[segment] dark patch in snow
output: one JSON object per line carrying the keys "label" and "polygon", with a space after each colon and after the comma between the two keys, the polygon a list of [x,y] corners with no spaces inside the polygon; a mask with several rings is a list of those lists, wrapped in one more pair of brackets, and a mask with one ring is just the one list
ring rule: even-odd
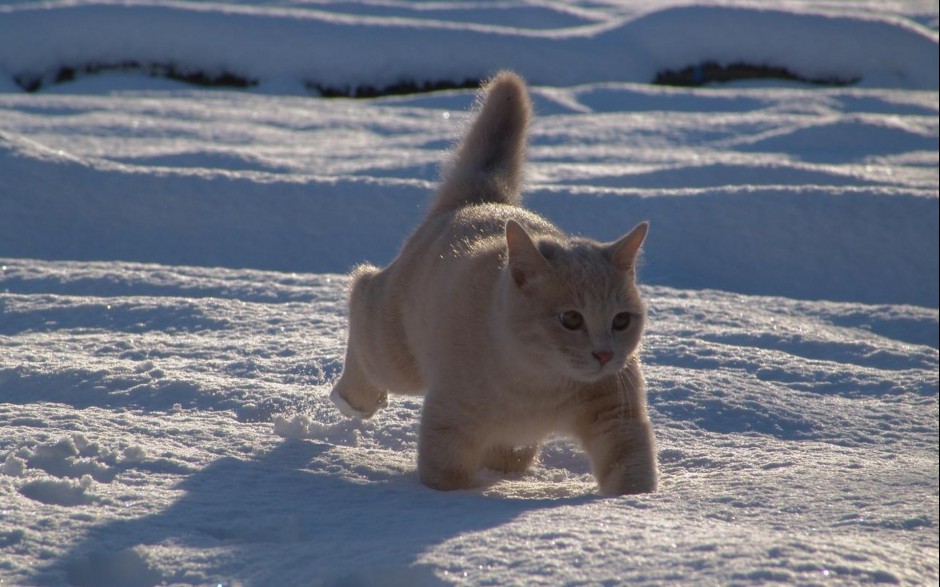
{"label": "dark patch in snow", "polygon": [[[203,87],[240,88],[253,88],[259,84],[259,80],[222,69],[216,73],[172,63],[146,62],[124,60],[111,62],[92,62],[81,64],[63,65],[53,72],[40,73],[30,72],[20,72],[13,76],[14,82],[27,93],[35,93],[52,86],[71,82],[83,77],[109,72],[139,73],[151,77],[168,79]],[[302,83],[309,91],[325,98],[371,98],[429,93],[447,90],[479,88],[482,82],[479,78],[468,77],[460,81],[403,79],[389,85],[376,85],[365,83],[354,85],[331,85],[309,80]]]}
{"label": "dark patch in snow", "polygon": [[737,62],[727,65],[722,65],[713,61],[706,61],[699,64],[688,66],[679,70],[662,70],[657,73],[652,84],[685,87],[697,87],[712,83],[724,83],[733,81],[765,79],[792,81],[816,85],[843,87],[856,84],[862,79],[858,77],[843,77],[835,76],[811,78],[800,75],[784,67]]}
{"label": "dark patch in snow", "polygon": [[26,92],[34,93],[48,86],[70,82],[85,76],[106,72],[140,72],[152,77],[165,78],[184,82],[203,87],[218,87],[247,88],[257,86],[258,80],[243,76],[224,70],[214,73],[192,69],[172,63],[145,63],[129,60],[114,62],[94,62],[77,65],[63,65],[52,74],[18,73],[13,76],[15,83]]}
{"label": "dark patch in snow", "polygon": [[386,86],[376,86],[368,84],[337,86],[331,86],[314,82],[306,82],[305,85],[309,90],[318,92],[322,97],[331,98],[341,97],[354,98],[374,98],[388,96],[419,94],[458,89],[475,89],[481,86],[481,80],[474,78],[466,78],[462,81],[439,80],[433,81],[402,80]]}

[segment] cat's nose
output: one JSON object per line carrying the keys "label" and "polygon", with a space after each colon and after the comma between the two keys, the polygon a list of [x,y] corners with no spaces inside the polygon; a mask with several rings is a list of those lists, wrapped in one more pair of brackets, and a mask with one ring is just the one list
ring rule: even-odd
{"label": "cat's nose", "polygon": [[599,351],[593,351],[592,355],[597,359],[601,366],[605,365],[608,362],[613,358],[613,353],[608,350],[603,350]]}

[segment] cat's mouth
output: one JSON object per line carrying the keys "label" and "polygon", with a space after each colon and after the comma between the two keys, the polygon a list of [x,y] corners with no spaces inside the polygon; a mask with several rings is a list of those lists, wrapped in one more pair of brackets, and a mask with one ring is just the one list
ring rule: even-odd
{"label": "cat's mouth", "polygon": [[575,375],[573,378],[585,383],[594,383],[600,380],[615,374],[623,368],[622,362],[614,360],[601,365],[596,361],[579,361],[572,370]]}

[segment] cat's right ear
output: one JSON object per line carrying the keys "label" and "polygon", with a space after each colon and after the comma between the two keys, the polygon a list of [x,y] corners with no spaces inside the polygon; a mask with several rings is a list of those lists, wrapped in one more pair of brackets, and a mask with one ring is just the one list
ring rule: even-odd
{"label": "cat's right ear", "polygon": [[505,229],[506,238],[509,261],[508,266],[512,279],[517,286],[523,289],[534,281],[548,274],[551,270],[551,266],[538,249],[530,236],[520,224],[513,220],[508,220]]}

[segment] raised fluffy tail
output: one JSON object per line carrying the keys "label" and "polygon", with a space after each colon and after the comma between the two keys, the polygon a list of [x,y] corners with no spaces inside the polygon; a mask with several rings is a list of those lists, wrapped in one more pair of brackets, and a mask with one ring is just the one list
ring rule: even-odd
{"label": "raised fluffy tail", "polygon": [[440,185],[437,198],[432,207],[431,214],[447,212],[467,206],[484,203],[519,204],[522,179],[522,168],[525,158],[527,128],[531,115],[531,104],[525,82],[515,73],[505,71],[498,74],[485,85],[479,95],[476,117],[457,149]]}

